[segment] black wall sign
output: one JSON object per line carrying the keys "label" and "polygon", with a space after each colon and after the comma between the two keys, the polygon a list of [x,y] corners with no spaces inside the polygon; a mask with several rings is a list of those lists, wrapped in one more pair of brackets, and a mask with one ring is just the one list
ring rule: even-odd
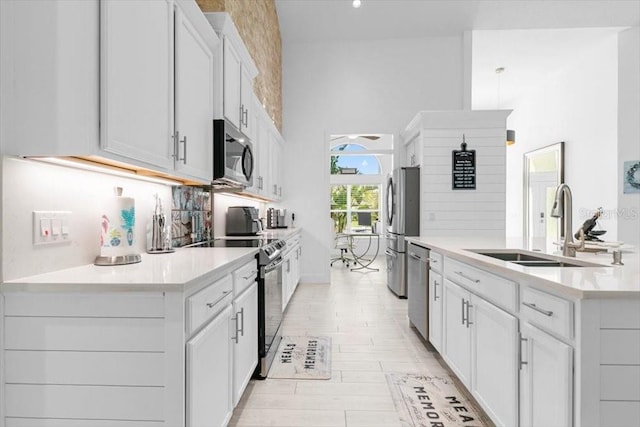
{"label": "black wall sign", "polygon": [[475,150],[467,150],[467,145],[463,137],[463,141],[461,145],[461,150],[452,150],[452,189],[457,190],[461,189],[472,190],[476,190],[476,173]]}

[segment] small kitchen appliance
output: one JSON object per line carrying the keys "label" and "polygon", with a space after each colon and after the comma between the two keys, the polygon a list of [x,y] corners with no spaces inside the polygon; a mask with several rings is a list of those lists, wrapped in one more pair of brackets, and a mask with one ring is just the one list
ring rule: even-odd
{"label": "small kitchen appliance", "polygon": [[259,212],[257,208],[248,206],[233,206],[228,208],[226,218],[226,224],[225,231],[227,236],[245,236],[256,235],[262,231],[262,224],[259,218]]}
{"label": "small kitchen appliance", "polygon": [[272,229],[284,228],[288,228],[289,224],[287,216],[287,209],[279,209],[269,208],[267,211],[267,228]]}

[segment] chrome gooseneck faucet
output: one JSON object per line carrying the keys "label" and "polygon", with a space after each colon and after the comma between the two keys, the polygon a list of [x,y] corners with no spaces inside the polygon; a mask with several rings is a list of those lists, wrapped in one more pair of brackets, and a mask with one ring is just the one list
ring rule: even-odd
{"label": "chrome gooseneck faucet", "polygon": [[584,235],[581,228],[580,240],[581,240],[580,244],[575,244],[573,240],[572,221],[572,193],[570,188],[567,184],[563,183],[557,187],[555,195],[554,202],[551,213],[551,217],[563,218],[563,233],[564,237],[563,252],[563,256],[572,257],[576,257],[576,249],[584,249]]}

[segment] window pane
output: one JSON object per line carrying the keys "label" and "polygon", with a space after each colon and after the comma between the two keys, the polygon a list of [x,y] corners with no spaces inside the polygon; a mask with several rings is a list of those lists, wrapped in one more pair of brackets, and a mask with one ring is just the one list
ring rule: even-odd
{"label": "window pane", "polygon": [[346,225],[347,213],[345,212],[331,212],[331,217],[333,221],[334,225],[334,232],[337,233],[341,233],[347,231],[346,229]]}
{"label": "window pane", "polygon": [[343,174],[374,175],[379,175],[381,170],[380,164],[378,158],[372,155],[345,156],[335,155],[331,155],[331,161],[330,170],[332,175]]}
{"label": "window pane", "polygon": [[351,188],[351,205],[354,210],[378,210],[379,200],[379,186],[367,185],[353,185]]}
{"label": "window pane", "polygon": [[331,187],[331,210],[347,210],[347,186],[343,185],[335,185]]}

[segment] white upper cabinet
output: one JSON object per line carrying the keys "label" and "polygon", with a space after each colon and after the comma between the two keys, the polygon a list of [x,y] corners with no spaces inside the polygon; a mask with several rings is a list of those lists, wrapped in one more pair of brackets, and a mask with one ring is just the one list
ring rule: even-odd
{"label": "white upper cabinet", "polygon": [[14,65],[2,69],[3,122],[10,124],[4,132],[4,153],[25,156],[76,156],[109,163],[113,161],[207,184],[212,178],[212,121],[214,117],[214,71],[219,39],[194,1],[150,0],[119,1],[115,0],[6,2],[3,6],[2,20],[3,32],[12,36],[2,38],[3,61]]}
{"label": "white upper cabinet", "polygon": [[172,0],[154,1],[101,1],[101,146],[103,150],[167,170],[173,165],[171,145],[173,133],[173,50],[174,46],[173,5]]}
{"label": "white upper cabinet", "polygon": [[222,71],[223,69],[223,115],[251,140],[256,139],[256,129],[253,96],[253,80],[258,73],[256,66],[229,14],[224,12],[205,13],[208,21],[223,40],[224,48]]}
{"label": "white upper cabinet", "polygon": [[212,133],[213,108],[214,84],[214,53],[202,36],[185,16],[181,9],[177,9],[175,18],[175,136],[173,140],[176,169],[183,174],[197,178],[211,179],[212,175],[213,158]]}
{"label": "white upper cabinet", "polygon": [[241,103],[241,61],[239,56],[234,49],[230,40],[225,38],[223,44],[224,44],[223,63],[223,94],[224,116],[239,129],[241,129],[242,118]]}
{"label": "white upper cabinet", "polygon": [[2,117],[2,152],[13,155],[38,156],[93,154],[99,149],[99,26],[100,6],[98,0],[70,1],[33,0],[29,1],[0,1],[0,38],[2,58],[0,62],[0,98]]}
{"label": "white upper cabinet", "polygon": [[242,124],[241,129],[251,140],[255,139],[256,133],[255,120],[256,112],[253,108],[254,105],[253,100],[254,96],[253,85],[253,79],[249,74],[245,67],[243,67],[240,78],[241,86],[240,84],[241,103],[240,107],[241,115],[240,119]]}

